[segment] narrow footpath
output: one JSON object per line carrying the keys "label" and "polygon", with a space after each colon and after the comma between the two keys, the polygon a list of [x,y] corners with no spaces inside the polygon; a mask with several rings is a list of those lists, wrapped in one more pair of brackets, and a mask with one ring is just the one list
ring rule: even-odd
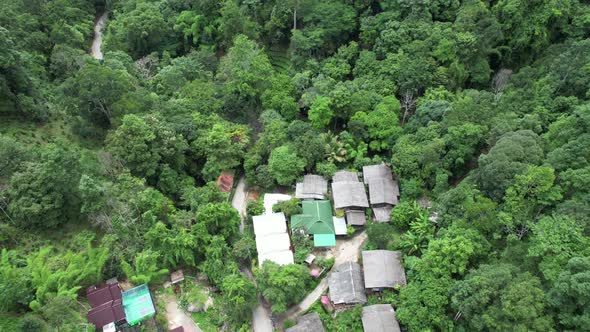
{"label": "narrow footpath", "polygon": [[[253,311],[252,327],[254,332],[273,332],[273,326],[271,312],[264,304],[264,299],[260,293],[258,296],[258,304]],[[242,176],[239,180],[235,190],[231,205],[239,212],[241,220],[240,228],[240,232],[244,232],[244,220],[246,216],[246,212],[248,192],[247,193],[244,176]],[[244,265],[241,270],[248,277],[253,280],[253,277],[250,270]]]}

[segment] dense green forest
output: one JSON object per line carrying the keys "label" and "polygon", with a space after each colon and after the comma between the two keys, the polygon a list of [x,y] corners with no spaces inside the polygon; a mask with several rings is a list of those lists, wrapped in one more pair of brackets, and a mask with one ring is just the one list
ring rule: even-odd
{"label": "dense green forest", "polygon": [[[214,182],[223,169],[244,174],[248,185],[262,192],[292,185],[301,175],[311,172],[329,177],[338,169],[362,170],[362,166],[382,162],[390,163],[400,182],[401,202],[392,212],[392,223],[368,224],[368,248],[402,250],[409,284],[385,297],[395,308],[401,327],[408,331],[583,331],[590,326],[590,5],[580,0],[107,0],[0,0],[0,273],[0,331],[78,331],[85,318],[84,288],[114,276],[135,283],[158,282],[177,267],[205,273],[210,283],[218,288],[216,328],[247,332],[259,290],[272,303],[273,312],[281,314],[315,285],[300,264],[281,267],[270,264],[254,271],[256,283],[239,272],[257,256],[251,228],[239,233],[240,216]],[[108,14],[100,61],[89,56],[95,19],[106,10]],[[360,322],[350,312],[333,322],[323,322],[330,331],[358,331]],[[251,204],[249,215],[261,208]],[[156,326],[167,326],[159,317]]]}

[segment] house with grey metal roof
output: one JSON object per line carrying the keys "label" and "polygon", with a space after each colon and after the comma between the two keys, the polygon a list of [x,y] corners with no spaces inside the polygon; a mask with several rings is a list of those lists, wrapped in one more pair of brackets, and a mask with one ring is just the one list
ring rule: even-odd
{"label": "house with grey metal roof", "polygon": [[369,182],[369,191],[370,203],[372,206],[385,204],[392,205],[397,205],[399,202],[398,195],[399,197],[399,187],[395,181],[391,179],[381,178],[383,179],[374,179]]}
{"label": "house with grey metal roof", "polygon": [[369,184],[371,180],[378,179],[393,179],[393,175],[390,167],[383,163],[382,164],[363,166],[363,180],[365,184]]}
{"label": "house with grey metal roof", "polygon": [[318,313],[317,312],[313,312],[300,317],[299,317],[297,321],[297,325],[296,325],[287,329],[286,328],[286,332],[325,332],[324,328]]}
{"label": "house with grey metal roof", "polygon": [[303,181],[296,184],[296,192],[295,196],[300,199],[325,199],[328,189],[328,184],[326,179],[321,176],[312,174],[304,175]]}
{"label": "house with grey metal roof", "polygon": [[344,181],[340,182],[332,182],[332,193],[334,201],[334,205],[336,209],[359,208],[368,208],[369,206],[366,192],[364,184],[362,182],[354,181]]}
{"label": "house with grey metal roof", "polygon": [[366,223],[366,216],[364,211],[362,210],[346,210],[345,215],[346,221],[348,225],[359,226],[364,226]]}
{"label": "house with grey metal roof", "polygon": [[347,262],[337,266],[331,274],[328,281],[329,285],[329,293],[331,301],[336,305],[341,304],[363,304],[367,302],[360,264],[353,262]]}
{"label": "house with grey metal roof", "polygon": [[357,172],[348,171],[344,170],[340,170],[335,173],[332,178],[332,181],[335,182],[358,181],[359,181],[358,174]]}
{"label": "house with grey metal roof", "polygon": [[362,251],[363,269],[364,274],[365,288],[375,291],[379,291],[385,288],[393,288],[397,286],[402,286],[406,285],[405,269],[402,264],[402,257],[401,252],[397,251],[381,250],[371,250],[367,251]]}
{"label": "house with grey metal roof", "polygon": [[362,320],[364,332],[401,332],[400,327],[396,317],[395,311],[390,304],[377,304],[363,307],[362,312]]}
{"label": "house with grey metal roof", "polygon": [[399,199],[400,195],[398,182],[393,177],[390,167],[384,164],[377,165],[363,166],[363,179],[364,183],[368,184],[369,190],[370,203],[374,213],[375,222],[385,222],[389,221],[392,208],[399,203]]}

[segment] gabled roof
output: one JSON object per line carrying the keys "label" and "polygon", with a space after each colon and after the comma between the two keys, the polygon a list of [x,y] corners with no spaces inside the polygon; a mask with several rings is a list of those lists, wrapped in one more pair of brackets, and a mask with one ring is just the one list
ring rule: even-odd
{"label": "gabled roof", "polygon": [[322,323],[318,313],[317,312],[313,312],[302,316],[298,319],[298,324],[290,328],[286,329],[286,332],[325,332],[325,330]]}
{"label": "gabled roof", "polygon": [[87,288],[87,295],[88,301],[92,307],[96,307],[113,300],[121,299],[121,290],[119,287],[118,282],[114,284],[110,284],[100,288],[93,286]]}
{"label": "gabled roof", "polygon": [[302,182],[296,184],[296,192],[295,196],[300,199],[324,199],[326,194],[327,194],[328,188],[327,180],[320,176],[312,174],[307,174],[309,175],[305,175]]}
{"label": "gabled roof", "polygon": [[356,181],[346,181],[342,182],[332,182],[332,191],[334,202],[335,208],[338,209],[353,207],[365,208],[369,207],[367,196],[364,184],[360,182]]}
{"label": "gabled roof", "polygon": [[291,229],[302,228],[309,234],[334,234],[335,230],[332,217],[332,210],[330,202],[326,200],[321,201],[302,201],[302,214],[291,216]]}
{"label": "gabled roof", "polygon": [[347,210],[345,213],[347,224],[349,225],[364,226],[366,223],[366,219],[365,212],[360,210]]}
{"label": "gabled roof", "polygon": [[363,180],[365,184],[369,184],[371,180],[378,179],[393,179],[392,171],[391,171],[390,167],[382,163],[383,164],[364,166],[363,169]]}
{"label": "gabled roof", "polygon": [[335,182],[357,181],[359,181],[357,172],[345,171],[347,170],[340,170],[342,171],[337,171],[333,176],[332,181]]}
{"label": "gabled roof", "polygon": [[355,304],[359,303],[363,304],[367,302],[361,271],[360,265],[354,262],[346,262],[336,267],[329,277],[329,292],[331,300],[335,304]]}
{"label": "gabled roof", "polygon": [[401,252],[397,251],[381,250],[371,250],[369,251],[362,251],[362,255],[365,283],[365,288],[392,288],[398,285],[406,285],[405,269],[401,263]]}
{"label": "gabled roof", "polygon": [[90,323],[95,325],[96,328],[101,329],[106,325],[110,323],[122,321],[126,318],[122,305],[122,299],[118,299],[113,301],[109,301],[98,306],[92,308],[87,314],[87,318]]}
{"label": "gabled roof", "polygon": [[398,204],[399,187],[395,181],[391,179],[382,178],[378,179],[374,179],[369,182],[369,191],[370,201],[371,205],[386,204],[394,205]]}
{"label": "gabled roof", "polygon": [[389,222],[392,209],[391,205],[387,206],[377,207],[372,208],[374,216],[375,221],[380,223]]}
{"label": "gabled roof", "polygon": [[365,332],[401,332],[400,328],[396,318],[395,312],[393,308],[390,304],[377,304],[363,307],[362,312],[362,318],[363,328]]}

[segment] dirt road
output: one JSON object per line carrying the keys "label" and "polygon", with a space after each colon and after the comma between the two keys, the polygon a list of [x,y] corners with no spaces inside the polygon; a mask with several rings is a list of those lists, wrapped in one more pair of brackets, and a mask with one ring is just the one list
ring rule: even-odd
{"label": "dirt road", "polygon": [[92,57],[98,60],[103,60],[103,54],[101,50],[103,31],[104,27],[105,27],[108,16],[108,12],[106,10],[99,18],[95,24],[94,29],[94,37],[92,42],[91,53]]}
{"label": "dirt road", "polygon": [[183,326],[185,332],[203,332],[196,324],[189,315],[182,310],[178,305],[176,298],[172,296],[165,297],[166,303],[166,316],[169,324],[169,328],[173,328],[179,326]]}
{"label": "dirt road", "polygon": [[[264,305],[264,301],[261,295],[259,293],[258,300],[258,304],[253,311],[252,327],[254,332],[273,332],[273,326],[271,318],[271,312]],[[246,216],[246,212],[248,192],[247,191],[243,175],[239,180],[235,190],[231,205],[239,212],[241,219],[240,232],[244,232],[244,220]],[[246,266],[242,267],[243,273],[251,279],[253,279],[253,276]]]}

